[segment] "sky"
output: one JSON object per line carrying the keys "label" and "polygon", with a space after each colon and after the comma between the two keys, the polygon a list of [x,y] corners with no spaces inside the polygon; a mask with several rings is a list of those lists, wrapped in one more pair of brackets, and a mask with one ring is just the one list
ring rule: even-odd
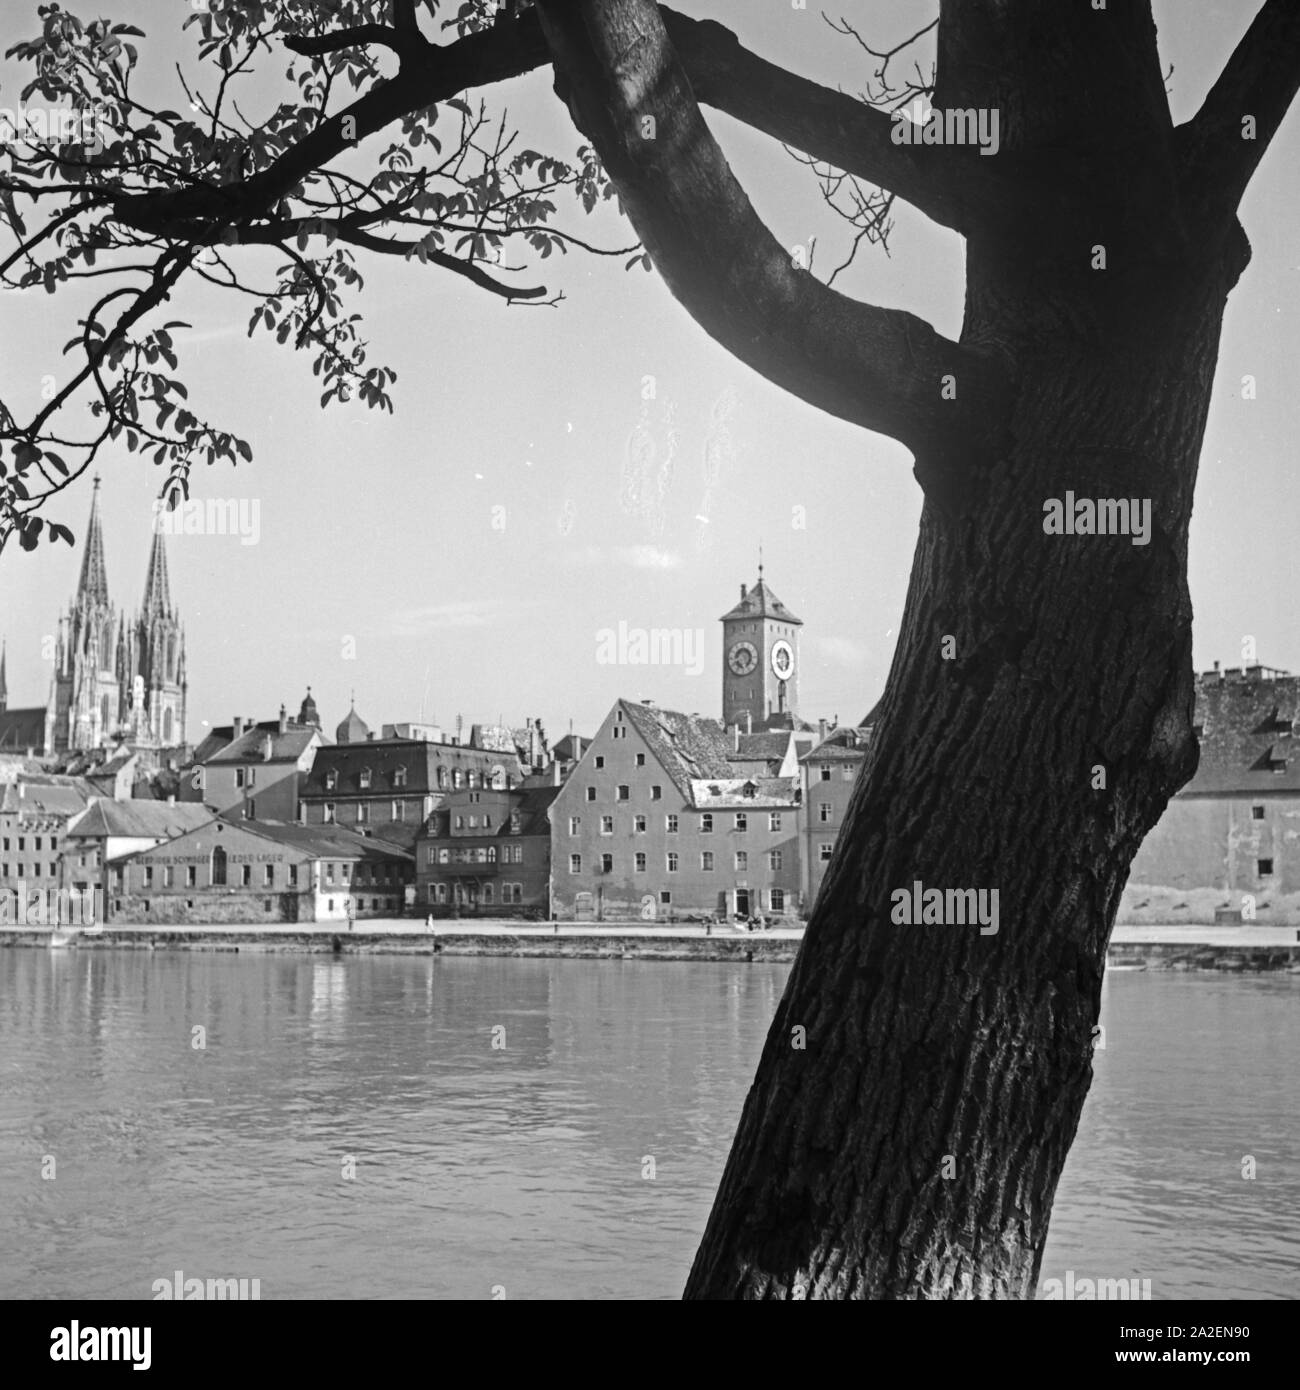
{"label": "sky", "polygon": [[[165,314],[195,325],[176,339],[195,410],[250,440],[254,461],[195,471],[192,496],[240,501],[257,534],[168,536],[171,589],[187,633],[190,740],[237,715],[267,719],[312,688],[327,732],[347,713],[350,697],[367,723],[542,720],[549,734],[592,733],[618,696],[716,716],[721,708],[721,616],[756,579],[760,545],[770,587],[802,620],[800,714],[857,721],[879,697],[890,666],[922,500],[904,447],[821,414],[738,363],[694,324],[654,273],[577,252],[541,263],[544,283],[566,296],[556,308],[509,306],[443,271],[357,253],[368,284],[359,302],[372,359],[397,370],[392,417],[352,405],[321,410],[309,358],[245,333],[251,300],[182,285]],[[1300,671],[1297,541],[1299,394],[1292,383],[1300,351],[1300,116],[1293,110],[1260,167],[1241,210],[1254,258],[1229,302],[1192,523],[1190,561],[1196,667],[1239,664],[1248,635],[1264,664]],[[51,670],[43,644],[75,591],[92,486],[84,477],[45,512],[74,531],[79,544],[0,555],[0,633],[6,641],[10,706],[45,703]],[[913,311],[953,338],[962,328],[962,240],[898,203],[889,255],[869,249],[836,286],[857,297]],[[791,248],[819,241],[814,268],[839,260],[847,234],[823,209],[812,176],[776,144],[715,113],[705,113],[737,174],[772,231]],[[830,85],[861,88],[860,53],[811,6],[799,11],[779,0],[693,0],[681,8],[728,23],[756,51]],[[1155,7],[1176,122],[1190,118],[1258,6],[1252,1],[1166,0]],[[123,449],[101,455],[101,506],[110,597],[129,611],[141,603],[161,469]],[[67,291],[50,299],[39,288],[0,300],[0,395],[29,413],[86,303]],[[184,103],[172,64],[200,73],[183,0],[101,0],[95,12],[145,28],[139,84],[163,106]],[[568,156],[580,141],[543,72],[487,90],[537,148]],[[620,624],[701,634],[702,664],[601,665],[601,633]],[[931,19],[933,5],[906,0],[866,4],[836,6],[883,47]],[[612,209],[587,220],[575,208],[561,225],[609,247],[636,240]],[[0,49],[36,32],[34,0],[0,0]],[[249,247],[239,265],[264,281],[281,256]],[[22,78],[0,63],[0,106],[14,106]],[[1257,378],[1257,399],[1241,399],[1245,374]],[[266,65],[259,82],[278,82],[280,64]]]}

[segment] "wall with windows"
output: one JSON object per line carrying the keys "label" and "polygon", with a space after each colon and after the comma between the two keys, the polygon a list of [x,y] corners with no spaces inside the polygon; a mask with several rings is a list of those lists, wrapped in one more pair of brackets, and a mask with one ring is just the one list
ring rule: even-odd
{"label": "wall with windows", "polygon": [[843,826],[848,806],[862,762],[862,755],[846,756],[850,751],[831,747],[829,756],[818,759],[816,748],[803,763],[803,820],[802,869],[804,898],[809,911],[815,901]]}

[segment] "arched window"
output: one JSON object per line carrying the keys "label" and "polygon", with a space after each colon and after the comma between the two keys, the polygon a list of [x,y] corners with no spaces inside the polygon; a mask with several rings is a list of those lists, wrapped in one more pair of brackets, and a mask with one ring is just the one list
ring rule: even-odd
{"label": "arched window", "polygon": [[211,859],[211,881],[214,886],[225,886],[227,882],[227,854],[223,847],[219,845],[213,849]]}
{"label": "arched window", "polygon": [[462,785],[462,772],[460,768],[453,769],[453,787],[459,789]]}
{"label": "arched window", "polygon": [[440,765],[436,770],[436,784],[439,789],[445,788],[446,782],[446,770]]}
{"label": "arched window", "polygon": [[173,714],[171,708],[169,707],[165,709],[163,717],[163,736],[164,742],[171,743],[173,728]]}
{"label": "arched window", "polygon": [[474,788],[476,784],[476,773],[473,769],[467,771],[466,776],[466,784],[468,788]]}
{"label": "arched window", "polygon": [[176,640],[173,635],[167,642],[165,679],[169,682],[174,682],[176,678]]}

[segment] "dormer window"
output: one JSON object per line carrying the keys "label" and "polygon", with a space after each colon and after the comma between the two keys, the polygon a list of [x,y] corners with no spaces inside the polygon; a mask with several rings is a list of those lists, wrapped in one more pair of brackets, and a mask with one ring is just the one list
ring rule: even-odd
{"label": "dormer window", "polygon": [[325,781],[326,789],[332,791],[337,788],[338,775],[335,770],[327,770]]}
{"label": "dormer window", "polygon": [[359,782],[361,789],[369,789],[371,785],[371,770],[368,768],[363,768],[360,773],[359,778]]}
{"label": "dormer window", "polygon": [[403,766],[395,768],[393,782],[395,787],[405,787],[407,784],[407,769]]}
{"label": "dormer window", "polygon": [[518,810],[512,810],[510,814],[509,830],[511,834],[519,834],[521,830],[521,816]]}

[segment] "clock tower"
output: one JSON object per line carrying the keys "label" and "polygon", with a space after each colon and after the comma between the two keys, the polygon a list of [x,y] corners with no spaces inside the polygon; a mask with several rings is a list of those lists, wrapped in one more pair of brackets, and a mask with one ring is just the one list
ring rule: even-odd
{"label": "clock tower", "polygon": [[720,619],[723,625],[722,722],[728,726],[735,724],[756,730],[798,727],[797,713],[799,664],[798,631],[803,622],[785,607],[765,582],[760,562],[758,582],[751,588],[741,585],[740,602]]}

